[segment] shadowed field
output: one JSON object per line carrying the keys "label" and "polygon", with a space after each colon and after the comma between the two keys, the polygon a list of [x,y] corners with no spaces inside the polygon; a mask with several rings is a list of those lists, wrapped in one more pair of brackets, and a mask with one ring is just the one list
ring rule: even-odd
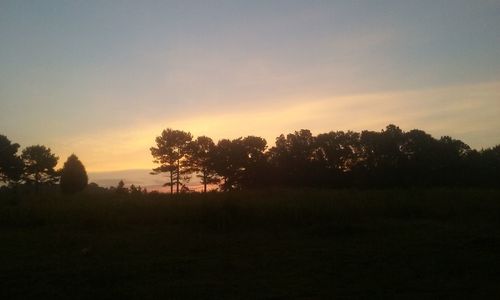
{"label": "shadowed field", "polygon": [[403,190],[274,190],[234,193],[167,195],[81,195],[70,197],[55,195],[27,196],[2,194],[0,204],[0,299],[55,298],[88,299],[92,297],[106,298],[227,299],[265,299],[360,298],[373,299],[404,298],[409,299],[436,298],[497,298],[500,294],[500,190],[455,189]]}

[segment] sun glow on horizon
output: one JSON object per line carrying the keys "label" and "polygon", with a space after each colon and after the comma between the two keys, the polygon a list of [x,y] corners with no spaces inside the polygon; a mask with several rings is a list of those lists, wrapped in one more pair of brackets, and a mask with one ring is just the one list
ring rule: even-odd
{"label": "sun glow on horizon", "polygon": [[[228,111],[215,114],[203,114],[166,121],[147,121],[118,129],[114,128],[104,129],[98,132],[67,138],[54,142],[53,149],[60,157],[61,164],[67,155],[75,152],[84,163],[89,172],[113,171],[132,169],[150,169],[154,167],[149,150],[154,144],[155,137],[165,128],[178,129],[191,132],[195,136],[205,135],[211,137],[215,142],[223,138],[236,138],[249,135],[256,135],[266,138],[269,147],[274,146],[274,139],[279,135],[302,129],[310,129],[314,134],[339,130],[380,130],[391,122],[406,130],[417,128],[422,129],[435,136],[449,135],[462,140],[475,148],[494,146],[486,142],[496,135],[494,128],[500,128],[499,114],[500,82],[488,82],[488,83],[421,90],[401,91],[340,96],[317,99],[288,99],[286,107],[276,104],[245,111]],[[459,126],[465,122],[471,125],[466,128]],[[433,112],[426,109],[429,105],[434,107]]]}
{"label": "sun glow on horizon", "polygon": [[38,144],[48,146],[59,157],[61,166],[71,153],[75,153],[90,172],[135,169],[150,169],[154,166],[149,149],[163,129],[172,128],[191,132],[195,136],[206,135],[214,140],[252,135],[263,137],[271,147],[277,135],[308,128],[315,134],[335,130],[380,130],[391,122],[405,130],[422,129],[436,137],[449,135],[462,140],[474,148],[490,147],[498,143],[500,123],[500,40],[498,36],[500,3],[496,1],[445,0],[441,1],[287,1],[286,5],[278,1],[222,1],[216,5],[195,1],[50,1],[0,1],[0,133],[23,147]]}

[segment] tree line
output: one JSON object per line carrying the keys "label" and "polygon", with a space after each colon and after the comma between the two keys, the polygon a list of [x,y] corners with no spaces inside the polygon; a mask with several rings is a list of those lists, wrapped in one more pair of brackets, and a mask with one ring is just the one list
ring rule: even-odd
{"label": "tree line", "polygon": [[[437,139],[422,130],[415,129],[405,132],[393,124],[380,131],[333,131],[316,135],[305,129],[276,137],[275,145],[269,148],[265,139],[257,136],[250,136],[233,139],[221,139],[216,143],[206,135],[195,138],[191,133],[180,130],[166,129],[155,139],[155,145],[149,149],[157,166],[151,174],[167,174],[167,182],[163,185],[170,188],[170,193],[190,191],[187,184],[194,176],[200,179],[204,192],[213,187],[225,191],[269,187],[379,188],[402,187],[475,186],[488,187],[500,187],[500,145],[486,149],[476,150],[459,140],[446,136]],[[84,166],[74,154],[67,159],[62,169],[55,170],[59,158],[51,152],[50,148],[40,145],[26,147],[18,154],[20,145],[12,142],[4,135],[0,135],[0,184],[10,186],[27,185],[38,191],[41,186],[58,184],[64,193],[75,193],[87,187],[88,179]],[[140,187],[125,188],[122,181],[114,190],[119,193],[123,191],[145,193]],[[97,189],[94,183],[91,188]]]}
{"label": "tree line", "polygon": [[316,135],[305,129],[277,137],[275,146],[268,148],[266,140],[256,136],[250,136],[233,139],[223,139],[215,143],[211,138],[204,136],[193,138],[191,133],[179,130],[166,129],[155,139],[156,145],[150,148],[154,161],[159,166],[153,169],[152,174],[167,173],[167,181],[164,186],[169,187],[171,193],[178,193],[187,189],[187,184],[194,174],[199,178],[204,187],[217,185],[223,191],[276,186],[285,187],[370,188],[459,186],[471,186],[500,187],[500,145],[491,148],[479,150],[473,149],[462,141],[446,136],[437,139],[422,130],[414,129],[407,132],[392,124],[380,131],[333,131]]}
{"label": "tree line", "polygon": [[63,193],[70,194],[84,190],[88,183],[88,177],[85,168],[76,155],[72,154],[64,164],[63,168],[56,170],[56,166],[59,159],[50,149],[42,145],[35,145],[27,147],[18,156],[18,151],[21,146],[17,143],[12,143],[5,135],[0,135],[0,183],[10,186],[16,186],[21,185],[32,187],[38,192],[42,187],[59,184],[60,188]]}

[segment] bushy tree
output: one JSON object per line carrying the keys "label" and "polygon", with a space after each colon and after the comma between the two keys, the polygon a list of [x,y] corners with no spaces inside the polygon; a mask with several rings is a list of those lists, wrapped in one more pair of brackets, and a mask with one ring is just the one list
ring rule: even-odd
{"label": "bushy tree", "polygon": [[405,133],[405,137],[401,149],[406,159],[404,174],[400,174],[405,178],[406,183],[411,185],[424,186],[430,185],[441,177],[442,174],[438,171],[440,165],[439,144],[438,140],[421,130],[415,129]]}
{"label": "bushy tree", "polygon": [[267,148],[267,141],[263,138],[255,136],[248,136],[237,141],[242,145],[243,149],[242,171],[240,177],[240,183],[243,188],[255,188],[267,184],[268,178],[268,167],[267,158],[265,152]]}
{"label": "bushy tree", "polygon": [[316,141],[310,130],[303,129],[284,136],[283,134],[276,138],[276,143],[275,147],[271,148],[269,152],[271,164],[275,170],[275,177],[279,179],[279,184],[301,186],[313,185],[316,180],[317,169],[315,168],[316,150]]}
{"label": "bushy tree", "polygon": [[214,166],[214,170],[222,177],[223,181],[221,185],[221,189],[226,191],[248,187],[254,187],[259,185],[260,179],[265,177],[263,165],[266,163],[265,152],[267,142],[263,138],[252,136],[247,137],[232,140],[224,139],[219,141],[213,155]]}
{"label": "bushy tree", "polygon": [[58,172],[54,169],[56,166],[58,161],[58,157],[51,153],[51,149],[41,145],[36,145],[25,148],[22,152],[21,157],[24,163],[24,172],[22,177],[25,182],[29,184],[34,184],[38,191],[39,186],[45,184],[55,184],[59,178]]}
{"label": "bushy tree", "polygon": [[470,177],[465,167],[465,162],[467,157],[471,150],[470,146],[469,146],[460,140],[454,139],[448,136],[443,136],[438,141],[438,154],[439,158],[438,165],[438,172],[440,176],[440,183],[444,185],[458,185],[462,183],[466,177]]}
{"label": "bushy tree", "polygon": [[340,131],[332,132],[320,134],[316,137],[314,155],[315,160],[314,163],[317,170],[315,173],[316,182],[321,185],[341,187],[349,184],[348,180],[352,180],[350,174],[357,167],[361,153],[360,134],[350,131],[346,132]]}
{"label": "bushy tree", "polygon": [[345,132],[341,131],[333,132],[319,134],[316,138],[316,148],[315,152],[317,160],[321,161],[328,170],[335,170],[343,173],[351,170],[356,163],[360,152],[359,134],[351,131]]}
{"label": "bushy tree", "polygon": [[474,164],[478,170],[476,170],[475,174],[479,173],[483,175],[479,183],[483,185],[491,186],[500,187],[500,145],[493,146],[495,147],[485,149],[480,152],[480,156],[479,161]]}
{"label": "bushy tree", "polygon": [[85,168],[81,162],[75,154],[71,154],[73,155],[69,156],[63,167],[61,171],[60,186],[63,193],[69,194],[73,194],[83,190],[87,186],[88,182],[88,177]]}
{"label": "bushy tree", "polygon": [[0,182],[6,183],[10,183],[19,181],[23,172],[24,165],[22,160],[17,154],[18,150],[20,146],[16,143],[12,143],[6,136],[0,134]]}

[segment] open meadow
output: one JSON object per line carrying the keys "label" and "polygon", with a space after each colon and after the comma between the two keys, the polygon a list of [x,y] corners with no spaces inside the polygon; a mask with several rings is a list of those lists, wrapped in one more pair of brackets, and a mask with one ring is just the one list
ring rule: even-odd
{"label": "open meadow", "polygon": [[91,298],[184,299],[356,299],[497,298],[500,294],[500,191],[483,189],[300,190],[272,190],[242,192],[168,195],[160,194],[137,195],[99,194],[82,194],[67,196],[46,194],[37,196],[2,194],[0,199],[0,299],[87,299]]}

